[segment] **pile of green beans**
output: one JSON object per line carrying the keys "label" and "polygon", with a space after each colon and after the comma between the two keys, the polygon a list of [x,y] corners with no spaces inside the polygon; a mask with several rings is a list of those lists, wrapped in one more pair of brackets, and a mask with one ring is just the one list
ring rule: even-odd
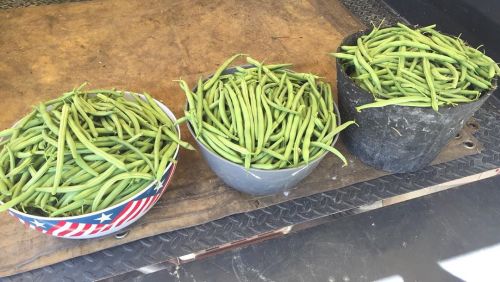
{"label": "pile of green beans", "polygon": [[326,151],[333,152],[347,165],[345,157],[337,150],[331,146],[334,138],[339,132],[354,122],[348,122],[338,127],[330,85],[319,80],[316,75],[294,72],[286,69],[290,64],[265,65],[249,57],[246,58],[250,66],[236,67],[234,73],[222,74],[234,60],[242,55],[238,54],[225,61],[217,70],[212,77],[204,81],[200,79],[193,93],[185,81],[179,80],[180,86],[187,96],[188,107],[183,120],[188,120],[197,140],[214,153],[232,162],[243,165],[247,168],[266,169],[278,169],[296,167],[306,164],[322,155]]}
{"label": "pile of green beans", "polygon": [[101,210],[131,198],[153,181],[159,181],[164,171],[173,158],[178,145],[193,149],[190,145],[180,140],[175,125],[148,94],[144,94],[144,99],[135,94],[131,94],[110,90],[99,90],[83,91],[82,86],[58,98],[39,105],[13,127],[0,132],[0,202],[0,212],[13,208],[31,214],[51,217],[80,215]]}
{"label": "pile of green beans", "polygon": [[493,81],[496,76],[500,76],[500,68],[492,59],[477,49],[470,47],[462,39],[443,34],[435,30],[435,25],[414,29],[398,22],[397,26],[382,28],[374,27],[371,32],[358,38],[355,46],[340,46],[343,52],[331,54],[341,60],[342,66],[353,80],[360,86],[374,95],[375,102],[363,105],[357,108],[358,112],[363,109],[391,105],[422,107],[432,107],[436,112],[440,106],[471,102],[476,100],[485,92],[495,87]]}

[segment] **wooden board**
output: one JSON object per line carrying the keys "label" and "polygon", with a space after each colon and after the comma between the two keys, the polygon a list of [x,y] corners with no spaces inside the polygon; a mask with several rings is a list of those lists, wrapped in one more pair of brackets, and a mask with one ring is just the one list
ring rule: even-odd
{"label": "wooden board", "polygon": [[[0,13],[0,128],[6,128],[29,111],[30,105],[55,97],[87,80],[95,88],[113,87],[138,92],[145,91],[162,100],[179,116],[184,103],[184,96],[173,80],[182,77],[192,84],[201,75],[207,75],[233,53],[246,53],[266,62],[293,62],[297,70],[318,73],[335,86],[335,71],[333,61],[326,53],[336,49],[344,36],[361,28],[361,24],[336,1],[225,1],[111,0],[85,2],[7,10]],[[366,167],[339,146],[349,159],[350,166],[342,169],[336,157],[328,156],[314,173],[289,194],[257,198],[237,192],[227,187],[210,171],[197,152],[181,152],[179,165],[171,185],[158,204],[134,226],[126,239],[107,238],[75,241],[58,239],[27,229],[5,213],[0,215],[0,277],[37,268],[149,236],[210,221],[233,214],[261,208],[269,205],[379,177],[386,173]],[[459,141],[454,141],[443,152],[438,161],[448,161],[474,152],[465,152]],[[184,138],[193,143],[188,131],[182,127]]]}

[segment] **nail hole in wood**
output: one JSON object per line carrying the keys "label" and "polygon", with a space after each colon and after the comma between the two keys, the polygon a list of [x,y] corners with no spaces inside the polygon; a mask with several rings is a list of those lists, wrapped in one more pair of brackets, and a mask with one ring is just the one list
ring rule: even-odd
{"label": "nail hole in wood", "polygon": [[122,239],[126,237],[129,233],[128,229],[127,231],[121,232],[114,235],[115,237],[115,239]]}
{"label": "nail hole in wood", "polygon": [[475,143],[474,143],[471,141],[465,141],[463,144],[465,148],[470,149],[476,148],[475,147]]}
{"label": "nail hole in wood", "polygon": [[468,125],[467,126],[472,129],[476,129],[475,130],[479,129],[479,124],[475,122],[470,122],[466,124]]}

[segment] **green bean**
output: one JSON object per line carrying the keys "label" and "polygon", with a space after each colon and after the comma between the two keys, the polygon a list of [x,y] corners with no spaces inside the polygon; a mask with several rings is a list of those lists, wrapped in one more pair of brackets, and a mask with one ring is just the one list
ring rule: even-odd
{"label": "green bean", "polygon": [[[123,145],[129,149],[134,152],[144,160],[153,171],[156,168],[146,155],[137,148],[128,142],[117,137],[113,136],[112,136],[109,138],[117,143],[118,143]],[[160,129],[161,131],[161,126]]]}
{"label": "green bean", "polygon": [[244,146],[245,142],[244,138],[245,138],[243,127],[242,110],[239,102],[235,92],[233,90],[230,84],[225,84],[225,89],[226,89],[229,96],[229,98],[228,102],[231,101],[233,106],[234,113],[232,113],[231,117],[235,116],[235,122],[232,123],[236,125],[237,129],[237,133],[239,137],[239,142],[240,146]]}
{"label": "green bean", "polygon": [[381,90],[381,85],[379,80],[378,77],[373,69],[362,57],[360,51],[357,50],[356,53],[356,58],[363,69],[367,71],[369,73],[372,80],[378,90]]}
{"label": "green bean", "polygon": [[[12,145],[10,148],[13,152],[18,151],[37,143],[41,141],[44,138],[40,135],[37,135],[32,137],[27,140],[23,140],[23,141],[18,143],[17,144],[18,140],[16,140],[16,144]],[[36,132],[35,134],[37,134]]]}
{"label": "green bean", "polygon": [[384,44],[380,45],[376,48],[373,49],[373,53],[378,53],[381,51],[390,47],[411,47],[424,50],[430,50],[431,48],[429,45],[413,41],[407,40],[400,40],[398,41],[394,41]]}
{"label": "green bean", "polygon": [[[133,123],[135,128],[137,129],[138,123],[138,122],[134,113],[132,113],[121,104],[114,100],[101,94],[98,94],[97,97],[110,104],[114,106],[115,107],[114,109],[116,114],[111,114],[110,117],[113,124],[115,124],[115,128],[119,134],[122,130],[119,122],[117,123],[116,121],[118,116],[124,120],[128,122],[132,122]],[[137,130],[136,133],[138,133]]]}
{"label": "green bean", "polygon": [[109,111],[93,111],[88,113],[94,116],[104,117],[107,116],[111,115],[116,112],[115,111],[111,111],[107,110]]}
{"label": "green bean", "polygon": [[364,109],[377,107],[381,107],[389,105],[395,105],[399,103],[412,102],[430,102],[431,99],[427,97],[417,96],[408,96],[404,97],[401,97],[395,98],[388,100],[381,100],[370,104],[366,104],[361,106],[356,107],[356,111],[360,111]]}
{"label": "green bean", "polygon": [[43,176],[51,163],[52,162],[48,161],[37,171],[36,175],[31,178],[24,186],[20,195],[13,198],[9,201],[0,206],[0,212],[6,211],[7,209],[11,208],[27,199],[29,197],[35,192],[35,185],[33,185],[39,178]]}
{"label": "green bean", "polygon": [[[153,179],[159,168],[165,167],[170,163],[175,162],[173,153],[160,150],[161,146],[176,149],[178,140],[183,146],[191,146],[180,140],[170,120],[153,105],[148,102],[134,102],[125,100],[122,93],[114,91],[91,91],[92,95],[74,91],[55,101],[50,101],[38,107],[36,111],[23,118],[13,129],[2,131],[2,135],[10,138],[2,141],[0,146],[5,146],[0,153],[0,196],[9,206],[2,204],[2,208],[14,207],[23,211],[47,215],[75,202],[95,198],[101,186],[99,184],[120,173],[119,166],[116,162],[109,162],[110,158],[122,163],[125,170],[132,170],[150,175],[148,178]],[[91,207],[82,207],[60,213],[66,215],[76,215],[91,211]],[[135,193],[129,190],[127,195],[122,195],[120,199],[106,199],[97,206],[102,209],[111,202],[119,201]],[[68,125],[64,135],[65,141],[59,144],[63,135],[59,134],[67,121]],[[165,159],[160,159],[158,153],[168,153]],[[110,111],[102,115],[92,115],[98,111]],[[153,140],[158,137],[157,149],[154,148]],[[53,124],[56,129],[48,127],[48,123]],[[57,186],[55,194],[51,196],[55,186]],[[159,128],[159,124],[169,124]],[[118,191],[112,195],[122,194]],[[69,150],[65,150],[65,146],[69,146]],[[45,105],[50,105],[48,111]],[[88,163],[83,160],[93,160]],[[7,171],[8,177],[2,171]],[[58,185],[56,179],[60,177]],[[137,95],[132,95],[135,100]],[[53,139],[58,135],[58,140]],[[153,165],[156,157],[157,162]]]}
{"label": "green bean", "polygon": [[[102,173],[107,169],[109,169],[112,165],[108,163],[101,161],[97,161],[95,162],[94,162],[90,165],[89,166],[99,174],[98,176],[95,176],[83,170],[76,168],[77,170],[76,171],[70,170],[67,174],[69,175],[65,181],[62,186],[76,186],[84,183],[99,176]],[[127,164],[127,168],[130,170],[132,162],[131,164]]]}
{"label": "green bean", "polygon": [[134,196],[139,192],[145,189],[150,184],[147,182],[140,182],[133,185],[131,186],[122,192],[110,205],[115,205],[119,203],[123,202]]}
{"label": "green bean", "polygon": [[[287,64],[265,65],[254,59],[246,58],[252,66],[246,67],[236,67],[236,72],[222,75],[232,60],[224,62],[211,78],[203,82],[198,81],[196,89],[197,95],[193,96],[186,83],[179,80],[180,87],[186,95],[189,107],[185,114],[185,118],[195,133],[195,138],[210,151],[234,163],[241,164],[246,168],[277,169],[300,165],[303,154],[300,149],[304,143],[317,141],[319,137],[324,138],[333,127],[331,123],[335,121],[333,99],[329,85],[319,81],[316,75],[292,72],[286,69]],[[313,147],[314,158],[319,151],[324,152],[324,150]],[[309,135],[306,142],[305,132]],[[316,131],[316,125],[322,129]],[[198,130],[202,124],[203,131]]]}
{"label": "green bean", "polygon": [[324,88],[323,87],[325,93],[326,99],[327,109],[330,114],[331,115],[335,117],[334,109],[334,105],[332,92],[330,84],[322,84]]}
{"label": "green bean", "polygon": [[[321,132],[321,133],[318,137],[317,136],[318,140],[322,140],[327,134],[327,132],[332,131],[333,131],[336,126],[334,123],[336,122],[336,119],[334,115],[331,115],[327,120],[325,124],[324,128]],[[333,126],[332,124],[333,122]]]}
{"label": "green bean", "polygon": [[311,146],[314,146],[331,152],[341,159],[343,163],[343,166],[347,166],[348,164],[346,159],[338,150],[331,146],[327,145],[323,143],[314,141],[315,142],[311,142]]}
{"label": "green bean", "polygon": [[265,122],[264,117],[263,102],[264,104],[263,100],[262,89],[262,84],[264,80],[261,80],[261,84],[260,82],[256,87],[255,93],[256,97],[257,117],[257,124],[256,122],[257,130],[257,139],[257,145],[255,153],[258,154],[260,153],[264,145],[264,141],[266,130],[265,125],[264,127]]}
{"label": "green bean", "polygon": [[36,170],[32,167],[34,166],[31,166],[31,165],[27,168],[29,173],[31,177],[34,177],[35,173],[36,175]]}
{"label": "green bean", "polygon": [[[205,99],[204,99],[201,99],[202,103],[204,100],[208,101],[206,102],[211,105],[213,102],[217,100],[216,97],[219,93],[220,85],[221,82],[220,81],[212,85],[212,86],[208,92]],[[196,108],[197,107],[201,106],[198,104],[197,104]],[[203,81],[200,82],[203,83]],[[197,90],[199,89],[197,88],[196,88]],[[203,90],[203,88],[200,89]],[[203,87],[202,85],[201,87]],[[196,101],[198,102],[198,100]]]}
{"label": "green bean", "polygon": [[[230,129],[232,124],[233,126],[234,124],[235,123],[231,123],[228,118],[226,112],[225,106],[225,102],[227,98],[225,94],[225,90],[221,90],[221,95],[219,101],[219,105],[218,110],[222,121],[226,127]],[[231,102],[229,101],[228,101],[229,103]]]}
{"label": "green bean", "polygon": [[272,114],[269,106],[266,99],[263,97],[265,97],[263,94],[261,101],[262,105],[264,109],[266,120],[267,125],[264,133],[263,142],[261,143],[266,144],[271,135],[271,134],[273,130],[273,125]]}
{"label": "green bean", "polygon": [[[267,148],[265,149],[273,151],[285,140],[283,139],[285,138],[281,137],[277,140]],[[262,152],[255,156],[253,157],[252,162],[258,162],[266,156],[269,155],[263,152]],[[283,149],[285,148],[280,148]],[[283,151],[284,153],[284,150]]]}
{"label": "green bean", "polygon": [[[120,122],[121,127],[125,132],[127,134],[131,136],[134,135],[135,132],[132,129],[123,119],[119,119],[119,124]],[[102,130],[101,133],[113,134],[114,133],[106,130],[103,132]]]}
{"label": "green bean", "polygon": [[265,148],[263,148],[263,152],[273,157],[283,161],[286,162],[288,161],[288,158],[284,155],[278,153],[269,149]]}
{"label": "green bean", "polygon": [[[288,139],[288,143],[286,147],[284,155],[285,160],[286,162],[289,158],[293,148],[294,148],[295,140],[299,126],[300,116],[294,116],[290,131],[290,135]],[[301,109],[305,107],[304,105],[301,105]],[[284,168],[285,164],[283,164]]]}
{"label": "green bean", "polygon": [[226,135],[233,139],[237,140],[238,138],[233,135],[229,130],[228,128],[227,128],[216,118],[208,107],[208,106],[205,100],[203,103],[203,108],[204,112],[207,116],[210,122],[212,122],[215,126],[215,127]]}
{"label": "green bean", "polygon": [[156,168],[156,181],[160,181],[167,166],[169,160],[170,162],[171,160],[173,155],[177,148],[176,144],[175,143],[171,143],[167,148],[162,156],[158,166]]}
{"label": "green bean", "polygon": [[267,104],[280,111],[282,111],[288,113],[294,114],[298,114],[300,113],[294,110],[289,109],[283,106],[277,104],[268,99],[264,94],[262,97],[262,99],[264,99]]}
{"label": "green bean", "polygon": [[490,85],[489,85],[484,81],[480,79],[478,78],[480,77],[475,77],[469,74],[466,74],[465,76],[465,80],[478,87],[482,89],[489,89],[490,87]]}
{"label": "green bean", "polygon": [[73,102],[79,106],[87,115],[89,112],[96,111],[96,109],[85,99],[87,99],[87,95],[81,96],[83,95],[74,95],[72,98]]}
{"label": "green bean", "polygon": [[285,129],[285,127],[281,127],[280,131],[279,132],[274,134],[269,137],[269,141],[272,141],[273,142],[283,137],[284,137]]}
{"label": "green bean", "polygon": [[50,197],[50,193],[44,193],[40,203],[40,207],[43,211],[44,210]]}
{"label": "green bean", "polygon": [[139,111],[135,109],[131,109],[132,111],[136,113],[136,118],[139,120],[144,119],[142,120],[146,120],[151,124],[156,127],[158,126],[158,121],[154,114],[149,110],[149,104],[143,99],[140,98],[136,95],[133,96],[138,105],[139,104],[143,109],[144,110]]}
{"label": "green bean", "polygon": [[[306,111],[306,115],[299,127],[296,137],[294,146],[292,147],[294,148],[293,153],[293,163],[294,165],[298,165],[299,161],[299,157],[301,152],[300,145],[301,142],[303,142],[302,136],[303,136],[310,123],[312,113],[310,108]],[[314,123],[314,118],[313,121]]]}
{"label": "green bean", "polygon": [[242,55],[243,54],[237,54],[233,56],[225,61],[216,71],[210,79],[209,79],[204,83],[203,90],[208,90],[218,79],[221,74],[234,60]]}
{"label": "green bean", "polygon": [[34,193],[37,195],[35,199],[34,200],[35,205],[40,206],[41,204],[42,198],[43,198],[45,194],[49,194],[50,197],[50,193],[41,193],[37,192],[39,193]]}
{"label": "green bean", "polygon": [[224,138],[221,137],[217,135],[213,135],[212,133],[207,132],[206,135],[214,138],[211,140],[216,140],[218,141],[232,150],[233,150],[240,153],[241,154],[245,155],[250,153],[246,148],[233,143]]}
{"label": "green bean", "polygon": [[[492,82],[500,69],[493,60],[477,50],[466,45],[461,39],[448,36],[435,31],[433,26],[414,29],[399,23],[396,27],[383,28],[378,31],[373,30],[369,35],[363,35],[358,38],[354,46],[340,46],[341,52],[332,54],[339,59],[343,67],[353,68],[349,75],[362,88],[372,93],[378,106],[382,105],[379,100],[388,100],[410,96],[429,96],[428,101],[413,101],[395,100],[406,106],[419,106],[426,105],[437,111],[439,106],[443,104],[450,105],[474,101],[483,93],[492,88]],[[442,96],[443,91],[450,90],[479,91],[471,97]],[[381,88],[377,88],[376,77],[380,80]]]}
{"label": "green bean", "polygon": [[158,168],[159,162],[159,154],[161,142],[161,136],[162,134],[161,125],[158,129],[157,135],[156,135],[154,143],[154,168]]}
{"label": "green bean", "polygon": [[309,159],[309,148],[311,140],[311,138],[314,128],[314,121],[317,117],[317,111],[313,110],[312,110],[312,114],[310,118],[309,123],[306,129],[303,143],[302,148],[302,152],[303,158],[306,163],[308,163]]}
{"label": "green bean", "polygon": [[85,162],[78,153],[76,147],[75,143],[73,139],[69,133],[66,137],[66,143],[67,143],[70,150],[72,156],[78,166],[85,171],[92,175],[96,176],[99,174]]}
{"label": "green bean", "polygon": [[84,94],[108,94],[111,96],[118,97],[122,97],[123,95],[124,94],[120,91],[111,90],[107,89],[94,89],[92,90],[91,90],[79,91]]}
{"label": "green bean", "polygon": [[44,122],[53,133],[57,135],[59,130],[57,126],[53,123],[52,119],[46,109],[45,103],[44,105],[43,103],[39,105],[38,110],[41,115],[42,119],[43,117]]}
{"label": "green bean", "polygon": [[49,216],[52,217],[54,217],[79,208],[85,205],[91,204],[92,202],[91,200],[87,200],[83,199],[72,203],[68,205],[63,208],[57,209],[57,210],[52,212]]}
{"label": "green bean", "polygon": [[34,126],[27,129],[22,132],[23,135],[30,134],[40,134],[40,132],[48,128],[47,127],[47,126],[42,125],[40,126]]}
{"label": "green bean", "polygon": [[[18,182],[13,185],[6,184],[8,185],[6,186],[11,186],[10,192],[11,192],[12,197],[16,197],[20,194],[22,189],[29,179],[30,175],[30,173],[26,171],[21,175],[21,177],[18,181]],[[10,196],[9,194],[8,196]]]}
{"label": "green bean", "polygon": [[[100,184],[101,183],[112,175],[116,171],[116,167],[112,166],[109,167],[109,168],[96,177],[91,178],[90,180],[83,184],[68,186],[63,186],[59,187],[58,192],[59,193],[64,193],[77,192],[88,189]],[[39,187],[35,189],[38,192],[51,192],[51,188],[47,187]]]}
{"label": "green bean", "polygon": [[[405,52],[391,52],[386,54],[385,56],[404,56],[410,58],[426,58],[430,60],[434,60],[446,62],[450,63],[454,63],[458,62],[454,59],[450,57],[443,55],[432,53],[416,52],[409,51]],[[380,56],[381,60],[384,57]],[[374,61],[376,61],[376,57]]]}
{"label": "green bean", "polygon": [[[242,102],[239,102],[245,105],[244,119],[246,115],[246,121],[245,121],[248,126],[244,128],[245,133],[248,127],[248,134],[245,135],[245,141],[249,140],[248,141],[249,147],[252,151],[255,149],[255,138],[254,138],[256,130],[254,124],[254,119],[252,105],[253,107],[251,100],[250,95],[246,81],[242,80],[240,83],[239,87],[241,87],[241,92]],[[236,88],[239,86],[235,86]]]}
{"label": "green bean", "polygon": [[187,98],[188,104],[190,110],[195,109],[196,105],[194,99],[193,94],[189,88],[186,82],[182,80],[177,80],[179,83],[180,87],[185,93]]}
{"label": "green bean", "polygon": [[285,84],[286,81],[287,89],[289,91],[290,91],[289,87],[290,81],[287,76],[287,73],[284,73],[281,77],[280,81],[278,85],[278,87],[275,91],[275,94],[279,94],[281,96],[283,92]]}
{"label": "green bean", "polygon": [[96,155],[100,156],[109,162],[113,164],[122,170],[126,170],[125,165],[124,163],[114,157],[103,151],[91,143],[86,137],[78,128],[73,120],[69,116],[68,120],[68,123],[73,132],[77,137],[80,141],[83,144]]}
{"label": "green bean", "polygon": [[199,133],[201,133],[201,132],[203,128],[202,118],[203,100],[203,86],[201,78],[198,80],[198,84],[196,96],[197,99],[196,100],[197,105],[196,106],[196,115]]}
{"label": "green bean", "polygon": [[273,164],[267,163],[263,164],[255,163],[257,164],[252,164],[251,167],[256,169],[260,169],[269,170],[276,169],[278,168],[278,164]]}
{"label": "green bean", "polygon": [[328,145],[331,145],[331,140],[333,140],[334,136],[338,134],[349,126],[357,123],[354,121],[348,121],[341,125],[336,127],[331,131],[322,139],[319,141],[325,143]]}
{"label": "green bean", "polygon": [[98,137],[98,134],[96,130],[93,122],[87,114],[85,110],[83,109],[83,105],[81,105],[80,98],[79,100],[78,96],[74,96],[73,99],[75,107],[78,112],[83,118],[88,125],[91,133],[94,137]]}
{"label": "green bean", "polygon": [[6,176],[7,177],[9,177],[14,176],[23,172],[32,162],[32,158],[30,157],[31,158],[26,158],[21,161],[17,166],[12,168]]}
{"label": "green bean", "polygon": [[257,61],[249,57],[247,57],[247,62],[257,67],[263,68],[262,69],[271,79],[277,83],[281,82],[280,81],[274,73],[269,69],[268,68]]}
{"label": "green bean", "polygon": [[14,133],[15,129],[16,128],[10,128],[0,131],[0,138],[12,135]]}
{"label": "green bean", "polygon": [[56,170],[54,178],[54,182],[52,192],[51,190],[52,196],[56,194],[58,186],[59,186],[62,174],[62,168],[64,160],[64,155],[66,130],[66,126],[69,115],[70,108],[68,104],[64,104],[62,110],[61,117],[61,121],[59,129],[58,138],[57,148]]}
{"label": "green bean", "polygon": [[437,99],[436,92],[434,86],[434,82],[433,77],[431,73],[430,66],[428,59],[424,57],[423,59],[423,63],[424,73],[426,80],[430,90],[431,103],[432,107],[435,111],[438,111]]}
{"label": "green bean", "polygon": [[120,123],[116,114],[112,114],[111,116],[111,120],[112,120],[115,126],[115,128],[119,138],[122,139],[123,139],[123,131]]}
{"label": "green bean", "polygon": [[[7,184],[5,183],[3,179],[4,179],[4,175],[2,175],[1,174],[2,179],[0,179],[0,195],[11,196],[12,194],[12,193],[9,189]],[[3,172],[1,173],[3,174]]]}
{"label": "green bean", "polygon": [[112,202],[116,200],[119,194],[128,187],[131,183],[130,179],[125,179],[118,182],[120,183],[116,185],[113,189],[99,205],[98,208],[100,210],[104,209],[109,206]]}
{"label": "green bean", "polygon": [[44,130],[42,132],[42,136],[43,140],[54,147],[58,148],[58,141],[50,137],[49,137],[48,133]]}
{"label": "green bean", "polygon": [[[14,155],[12,151],[9,147],[6,147],[8,153],[9,159],[9,168],[10,170],[14,170],[16,165],[15,159]],[[13,181],[13,175],[10,175],[9,177],[10,181]]]}
{"label": "green bean", "polygon": [[99,190],[94,199],[92,203],[92,212],[97,211],[98,207],[99,204],[102,198],[108,191],[113,184],[118,181],[126,179],[144,179],[149,180],[153,179],[151,175],[146,173],[130,173],[126,172],[128,173],[123,173],[115,176],[108,180]]}
{"label": "green bean", "polygon": [[185,148],[190,150],[194,150],[194,147],[188,143],[184,141],[183,141],[169,128],[164,126],[162,129],[163,133],[174,142]]}
{"label": "green bean", "polygon": [[357,43],[358,48],[362,56],[363,56],[369,61],[367,62],[371,62],[373,59],[368,53],[361,38],[358,38]]}
{"label": "green bean", "polygon": [[107,121],[107,118],[102,118],[101,121],[101,123],[104,129],[105,129],[109,132],[112,132],[114,135],[115,130],[113,126]]}
{"label": "green bean", "polygon": [[326,116],[325,116],[328,111],[326,104],[324,99],[322,99],[321,95],[317,89],[317,86],[313,78],[308,78],[308,80],[311,86],[312,92],[314,94],[315,94],[317,100],[320,108],[321,109],[320,113],[323,118],[326,118]]}
{"label": "green bean", "polygon": [[461,61],[466,59],[465,56],[461,55],[457,53],[452,49],[447,48],[443,46],[440,46],[436,44],[431,40],[427,37],[421,34],[417,31],[413,30],[406,26],[400,23],[397,25],[411,34],[414,35],[413,38],[418,41],[420,41],[427,44],[432,48],[437,50],[447,55],[452,58],[457,59],[455,60]]}
{"label": "green bean", "polygon": [[[253,151],[252,141],[253,139],[251,133],[251,128],[253,128],[249,125],[253,122],[252,121],[249,115],[249,110],[247,107],[243,97],[239,94],[236,98],[238,101],[241,108],[242,118],[243,116],[242,122],[244,122],[246,126],[243,126],[244,135],[244,144],[246,148],[249,152]],[[250,166],[249,162],[248,164],[248,168]]]}
{"label": "green bean", "polygon": [[242,164],[243,162],[239,157],[239,156],[233,153],[232,154],[230,150],[226,150],[222,148],[221,149],[221,145],[225,147],[223,144],[219,143],[216,142],[218,141],[214,138],[208,137],[211,136],[205,133],[205,139],[208,144],[213,151],[225,158],[235,163]]}
{"label": "green bean", "polygon": [[339,58],[348,60],[352,60],[356,57],[354,55],[342,53],[331,53],[331,55],[336,57]]}

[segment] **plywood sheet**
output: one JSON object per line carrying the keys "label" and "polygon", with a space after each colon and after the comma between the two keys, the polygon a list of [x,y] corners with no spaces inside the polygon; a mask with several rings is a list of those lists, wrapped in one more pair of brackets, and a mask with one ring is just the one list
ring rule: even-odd
{"label": "plywood sheet", "polygon": [[[30,105],[55,97],[85,81],[95,88],[113,87],[138,92],[146,91],[167,104],[177,115],[181,114],[184,96],[173,80],[181,77],[192,83],[201,75],[207,75],[233,53],[246,53],[266,62],[293,62],[297,70],[318,73],[334,85],[335,79],[334,63],[326,54],[336,48],[344,36],[361,28],[360,23],[336,1],[245,1],[229,0],[225,1],[109,0],[65,4],[0,11],[0,127],[5,128],[29,111]],[[385,173],[365,166],[346,152],[340,144],[340,149],[347,154],[350,164],[348,168],[341,168],[339,161],[331,156],[327,157],[314,173],[289,194],[258,198],[242,194],[227,187],[210,171],[197,152],[181,152],[179,165],[171,185],[158,204],[134,226],[126,239],[109,238],[76,241],[56,239],[25,228],[6,214],[0,214],[0,277],[44,266],[149,236],[214,220],[225,216],[250,210],[379,177]],[[439,161],[451,160],[473,151],[465,152],[456,140],[443,151]],[[184,138],[192,142],[187,130],[182,127]]]}

